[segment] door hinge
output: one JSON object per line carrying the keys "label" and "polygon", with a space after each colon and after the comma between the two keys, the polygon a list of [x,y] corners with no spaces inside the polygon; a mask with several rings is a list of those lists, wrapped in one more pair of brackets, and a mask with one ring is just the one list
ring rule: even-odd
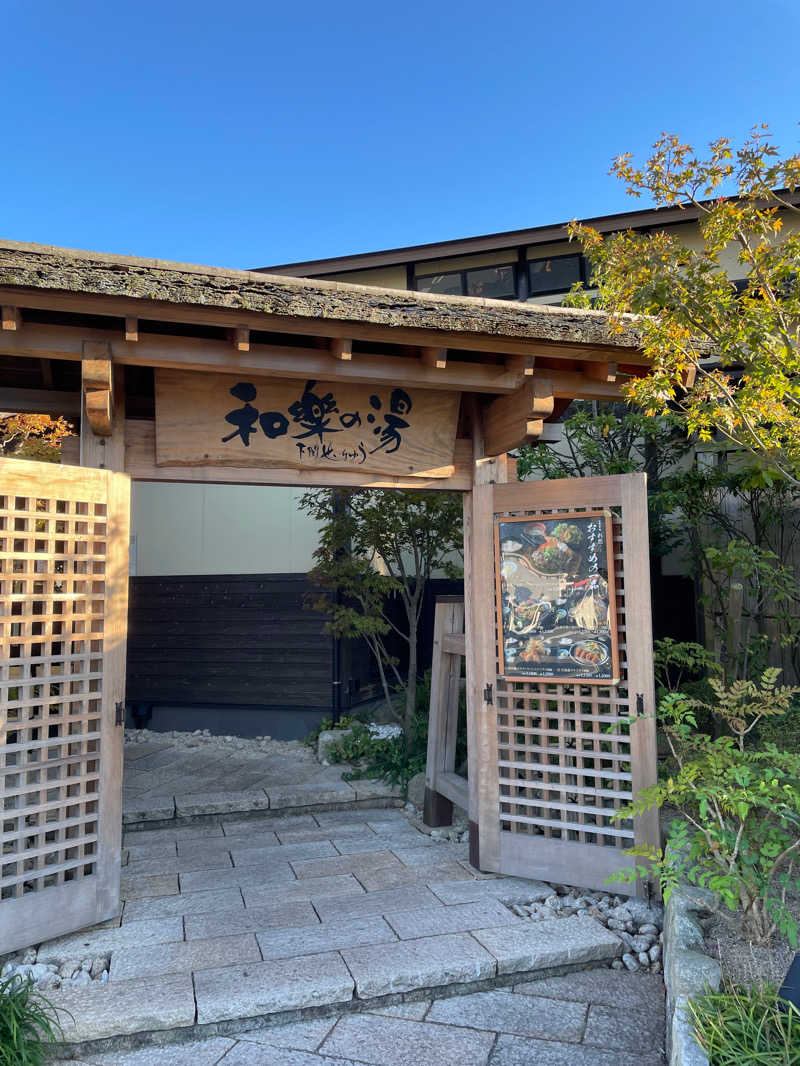
{"label": "door hinge", "polygon": [[123,701],[120,701],[115,704],[115,725],[120,726],[125,724],[125,705]]}
{"label": "door hinge", "polygon": [[636,695],[636,712],[639,717],[644,716],[644,696],[641,692]]}
{"label": "door hinge", "polygon": [[491,683],[487,683],[485,687],[483,695],[485,703],[492,705],[493,703],[493,687]]}

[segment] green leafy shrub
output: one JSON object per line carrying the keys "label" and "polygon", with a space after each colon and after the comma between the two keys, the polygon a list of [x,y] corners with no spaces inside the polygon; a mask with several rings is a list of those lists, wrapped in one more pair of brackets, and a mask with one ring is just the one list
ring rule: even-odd
{"label": "green leafy shrub", "polygon": [[316,748],[320,734],[325,731],[340,730],[346,730],[351,728],[355,723],[364,723],[364,717],[358,714],[348,716],[343,716],[339,718],[338,722],[334,722],[332,718],[323,718],[318,726],[306,735],[302,742],[307,746]]}
{"label": "green leafy shrub", "polygon": [[[350,733],[335,741],[328,747],[328,759],[333,763],[350,763],[355,768],[342,776],[349,780],[361,778],[382,779],[405,786],[412,777],[426,768],[428,721],[430,697],[430,671],[416,689],[414,713],[408,733],[386,738],[373,737],[365,723],[354,721]],[[463,693],[459,702],[459,717],[456,750],[456,767],[466,758],[466,701]]]}
{"label": "green leafy shrub", "polygon": [[[657,871],[666,900],[680,879],[714,892],[720,910],[740,911],[744,930],[757,942],[766,944],[779,929],[796,948],[798,927],[786,906],[786,892],[800,890],[800,879],[794,873],[800,845],[800,753],[781,751],[772,743],[760,749],[746,748],[746,741],[763,719],[783,719],[799,689],[777,686],[778,670],[766,670],[759,683],[740,680],[726,686],[717,678],[708,679],[715,696],[714,705],[705,705],[680,693],[669,693],[659,703],[659,719],[673,756],[677,771],[642,792],[616,817],[627,818],[664,805],[677,809],[682,817],[671,822],[667,851],[642,847],[631,849],[628,854],[645,858],[651,866],[638,865],[614,875],[612,880],[631,882]],[[697,730],[697,708],[708,711],[727,728],[725,734],[713,738]]]}
{"label": "green leafy shrub", "polygon": [[697,1039],[708,1055],[710,1066],[797,1066],[800,1062],[800,1012],[790,1003],[778,1000],[776,990],[769,988],[748,990],[732,988],[719,993],[711,993],[691,1000],[689,1006]]}
{"label": "green leafy shrub", "polygon": [[38,992],[32,979],[24,980],[13,974],[0,981],[0,1066],[43,1066],[46,1060],[49,1046],[62,1035],[55,1009],[45,997]]}

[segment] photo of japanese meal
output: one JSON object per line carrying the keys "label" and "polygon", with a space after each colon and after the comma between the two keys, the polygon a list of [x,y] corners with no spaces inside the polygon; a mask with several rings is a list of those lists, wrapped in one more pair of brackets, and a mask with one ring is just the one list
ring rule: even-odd
{"label": "photo of japanese meal", "polygon": [[495,526],[498,615],[502,623],[502,672],[506,678],[611,682],[618,679],[613,578],[610,583],[612,534],[611,517],[605,512],[586,512],[563,516],[540,516],[500,520]]}

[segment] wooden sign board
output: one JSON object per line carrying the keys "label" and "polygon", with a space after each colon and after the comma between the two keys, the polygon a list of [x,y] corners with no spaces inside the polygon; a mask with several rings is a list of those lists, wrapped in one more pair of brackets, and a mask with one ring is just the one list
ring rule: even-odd
{"label": "wooden sign board", "polygon": [[612,527],[611,515],[606,511],[582,512],[500,519],[495,522],[496,583],[498,628],[501,632],[501,673],[510,680],[615,684],[619,679]]}
{"label": "wooden sign board", "polygon": [[391,386],[234,376],[163,369],[155,369],[156,465],[226,465],[238,467],[265,467],[354,470],[391,475],[449,477],[454,473],[454,453],[460,393]]}

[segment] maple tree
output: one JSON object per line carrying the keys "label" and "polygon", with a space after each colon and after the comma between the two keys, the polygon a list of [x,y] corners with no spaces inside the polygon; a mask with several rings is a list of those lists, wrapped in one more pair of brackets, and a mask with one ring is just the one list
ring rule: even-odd
{"label": "maple tree", "polygon": [[659,206],[693,207],[699,217],[699,242],[677,230],[628,231],[604,237],[591,227],[577,223],[570,225],[571,236],[581,241],[592,268],[592,286],[598,289],[596,300],[576,289],[567,302],[607,308],[617,329],[631,328],[630,313],[652,365],[648,376],[627,382],[627,397],[650,414],[677,413],[688,431],[703,440],[725,439],[755,455],[767,476],[780,475],[800,485],[800,225],[800,211],[795,193],[800,185],[800,153],[782,158],[766,126],[758,126],[737,149],[727,137],[711,142],[705,159],[675,135],[662,134],[645,165],[636,166],[630,153],[617,157],[611,172],[626,182],[630,196],[648,195]]}
{"label": "maple tree", "polygon": [[74,428],[62,415],[56,418],[45,414],[0,414],[0,456],[55,462],[59,461],[61,444],[66,437],[74,435]]}

